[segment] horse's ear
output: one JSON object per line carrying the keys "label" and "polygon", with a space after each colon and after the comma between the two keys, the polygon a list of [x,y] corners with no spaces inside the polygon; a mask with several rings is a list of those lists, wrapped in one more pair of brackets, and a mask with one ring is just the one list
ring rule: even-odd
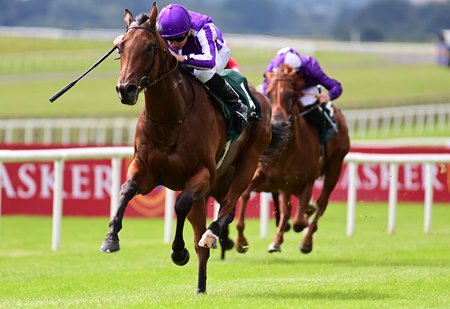
{"label": "horse's ear", "polygon": [[133,20],[133,16],[131,12],[127,9],[125,9],[124,18],[124,22],[127,28],[129,27]]}
{"label": "horse's ear", "polygon": [[156,27],[156,20],[158,15],[158,11],[157,7],[156,2],[154,2],[151,9],[149,16],[150,16],[150,26],[152,27]]}

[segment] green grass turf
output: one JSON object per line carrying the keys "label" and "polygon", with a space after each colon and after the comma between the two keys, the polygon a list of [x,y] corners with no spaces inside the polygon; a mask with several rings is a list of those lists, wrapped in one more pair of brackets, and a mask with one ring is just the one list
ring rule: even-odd
{"label": "green grass turf", "polygon": [[[259,220],[247,220],[247,236],[250,242],[250,250],[244,255],[230,250],[225,261],[220,261],[220,251],[212,251],[208,266],[207,295],[196,295],[197,262],[192,242],[192,232],[188,223],[185,228],[185,241],[191,253],[191,261],[184,267],[175,266],[170,259],[170,244],[163,244],[163,221],[158,219],[134,219],[125,217],[123,229],[120,234],[122,250],[115,254],[104,254],[97,251],[107,230],[108,218],[63,218],[61,249],[57,252],[51,252],[51,218],[45,217],[3,216],[0,223],[0,308],[239,308],[446,308],[450,303],[450,273],[449,227],[450,206],[434,205],[432,231],[427,235],[423,233],[423,205],[400,205],[398,209],[396,231],[392,236],[387,235],[387,204],[358,204],[355,234],[349,238],[345,236],[346,210],[343,204],[330,205],[320,222],[312,253],[304,255],[298,251],[301,235],[290,232],[286,234],[281,254],[268,254],[266,250],[275,229],[271,221],[269,238],[259,239]],[[232,235],[236,234],[233,226]]]}
{"label": "green grass turf", "polygon": [[[122,106],[118,100],[114,89],[119,73],[119,63],[113,60],[118,54],[113,54],[54,103],[50,104],[47,99],[83,73],[111,48],[111,42],[105,41],[26,39],[21,38],[0,38],[0,99],[1,103],[0,118],[25,117],[72,117],[135,116],[142,107],[142,97],[136,107]],[[316,55],[325,71],[342,82],[344,89],[343,95],[336,103],[343,108],[363,108],[415,103],[446,103],[450,98],[450,89],[448,85],[448,70],[433,64],[403,64],[392,59],[378,56],[317,51]],[[262,83],[262,75],[269,61],[280,46],[270,49],[261,49],[234,47],[232,53],[240,64],[243,73],[254,86]]]}

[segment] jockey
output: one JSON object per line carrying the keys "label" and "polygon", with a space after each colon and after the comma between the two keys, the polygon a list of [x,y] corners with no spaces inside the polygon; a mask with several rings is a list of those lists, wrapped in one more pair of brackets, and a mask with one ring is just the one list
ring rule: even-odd
{"label": "jockey", "polygon": [[[334,124],[328,122],[324,124],[324,117],[321,109],[314,108],[318,102],[323,109],[330,116],[330,120],[334,121],[332,103],[331,101],[339,98],[343,90],[341,84],[336,80],[326,75],[315,58],[310,56],[303,56],[291,47],[286,47],[279,50],[274,58],[270,62],[265,72],[271,72],[276,71],[281,64],[288,64],[295,68],[297,73],[301,74],[306,86],[300,97],[300,102],[304,107],[306,111],[311,110],[305,114],[305,119],[317,127],[321,136],[321,141],[323,141],[322,134],[326,134],[326,130],[331,128],[329,126]],[[263,93],[267,96],[268,81],[264,73]],[[329,92],[320,92],[321,85]]]}
{"label": "jockey", "polygon": [[244,128],[247,122],[247,106],[242,103],[238,95],[223,77],[218,74],[222,72],[229,61],[230,57],[230,50],[224,42],[222,33],[215,25],[211,17],[195,12],[189,11],[184,7],[178,4],[169,4],[162,9],[158,17],[158,30],[163,38],[164,38],[172,53],[177,59],[182,64],[193,70],[193,75],[210,89],[210,91],[222,98],[229,107],[233,109],[237,117],[235,126],[237,131],[241,132]]}

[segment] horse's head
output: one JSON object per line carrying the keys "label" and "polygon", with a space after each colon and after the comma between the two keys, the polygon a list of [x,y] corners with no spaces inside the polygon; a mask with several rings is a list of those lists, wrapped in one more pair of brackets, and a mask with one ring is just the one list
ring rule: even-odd
{"label": "horse's head", "polygon": [[272,107],[272,114],[275,121],[283,122],[288,120],[289,115],[291,115],[293,107],[298,103],[301,92],[304,87],[304,83],[293,67],[287,64],[281,64],[276,71],[268,72],[266,76],[268,81],[267,96],[269,97]]}
{"label": "horse's head", "polygon": [[122,104],[133,105],[137,102],[139,92],[146,88],[157,76],[160,64],[158,50],[163,50],[166,58],[168,57],[163,40],[159,35],[156,29],[156,20],[158,12],[155,2],[149,15],[145,14],[139,15],[134,22],[131,11],[125,10],[124,21],[127,29],[122,41],[118,47],[120,55],[121,70],[116,89]]}

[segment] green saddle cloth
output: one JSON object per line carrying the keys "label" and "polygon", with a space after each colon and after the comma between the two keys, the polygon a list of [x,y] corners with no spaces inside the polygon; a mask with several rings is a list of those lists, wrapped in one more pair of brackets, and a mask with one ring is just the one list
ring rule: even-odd
{"label": "green saddle cloth", "polygon": [[[220,75],[229,83],[238,94],[242,102],[242,103],[246,105],[248,109],[247,116],[248,121],[259,121],[262,119],[261,108],[260,104],[256,97],[250,92],[247,79],[237,71],[225,69]],[[233,110],[229,106],[224,103],[222,99],[210,92],[222,108],[225,117],[227,121],[227,139],[232,141],[236,139],[240,134],[236,131],[232,124],[233,122],[233,117],[235,117]]]}

